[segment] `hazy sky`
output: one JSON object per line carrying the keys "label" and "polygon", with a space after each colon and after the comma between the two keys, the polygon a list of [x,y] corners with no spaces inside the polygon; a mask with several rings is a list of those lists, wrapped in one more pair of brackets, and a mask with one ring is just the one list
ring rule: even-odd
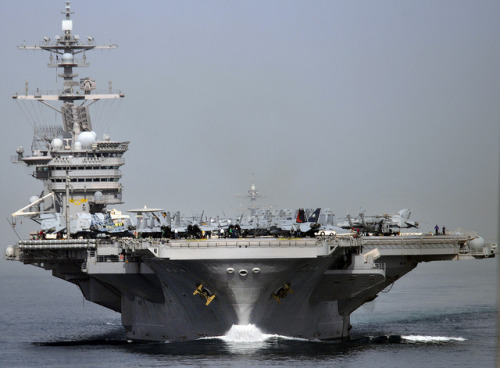
{"label": "hazy sky", "polygon": [[[253,180],[264,197],[260,205],[284,208],[331,207],[339,218],[365,209],[367,214],[394,212],[406,207],[414,209],[411,217],[421,222],[424,232],[436,225],[477,231],[489,241],[496,241],[498,224],[500,113],[500,2],[496,1],[104,1],[72,1],[74,33],[84,38],[92,34],[98,44],[116,42],[120,47],[113,51],[86,53],[91,68],[77,68],[81,77],[92,76],[103,91],[112,79],[114,88],[127,94],[117,106],[92,108],[94,130],[100,135],[108,132],[113,140],[131,140],[123,170],[124,210],[146,205],[191,214],[203,211],[210,215],[239,211],[248,204],[233,195],[245,194]],[[20,144],[29,152],[33,128],[10,95],[24,91],[25,81],[42,91],[57,89],[55,70],[47,68],[48,53],[19,51],[16,45],[37,43],[46,35],[52,38],[61,32],[63,1],[0,1],[1,65],[0,101],[3,143],[0,147],[2,210],[4,218],[28,203],[28,199],[42,190],[42,184],[29,176],[30,170],[9,162]],[[17,240],[5,219],[1,224],[3,248]],[[29,230],[26,220],[15,228],[25,237]],[[47,123],[54,123],[54,113],[47,110],[42,114]]]}

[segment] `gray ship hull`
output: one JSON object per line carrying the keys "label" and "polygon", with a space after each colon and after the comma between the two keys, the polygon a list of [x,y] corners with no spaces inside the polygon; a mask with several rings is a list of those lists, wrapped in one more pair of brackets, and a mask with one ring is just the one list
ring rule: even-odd
{"label": "gray ship hull", "polygon": [[[284,260],[272,259],[263,261],[256,260],[226,261],[156,261],[148,264],[161,281],[161,288],[157,291],[163,294],[166,300],[162,303],[150,303],[138,298],[124,302],[127,312],[122,311],[122,316],[129,316],[128,320],[123,319],[123,324],[127,326],[130,338],[161,340],[190,340],[202,337],[223,335],[234,325],[251,323],[259,327],[262,332],[313,339],[341,338],[348,336],[349,315],[341,316],[338,311],[338,300],[325,300],[321,291],[316,287],[329,262],[319,261],[314,262],[297,259]],[[193,294],[198,284],[204,285],[215,298],[208,306],[204,298]],[[279,294],[279,290],[285,284],[289,285],[289,292],[278,301],[272,296]],[[238,270],[247,270],[247,276],[241,276]],[[237,271],[228,275],[227,268],[233,268]],[[258,267],[260,272],[251,272]],[[156,326],[150,325],[153,319]]]}
{"label": "gray ship hull", "polygon": [[31,263],[52,270],[54,275],[78,285],[86,299],[120,312],[128,337],[133,340],[180,341],[223,335],[235,324],[253,324],[266,333],[310,339],[349,339],[350,314],[365,303],[374,299],[377,294],[424,261],[469,259],[491,257],[494,251],[487,244],[481,249],[472,249],[469,245],[470,238],[465,236],[396,236],[390,237],[291,239],[251,239],[191,241],[181,240],[177,241],[136,239],[51,241],[21,241],[11,254],[10,259]]}

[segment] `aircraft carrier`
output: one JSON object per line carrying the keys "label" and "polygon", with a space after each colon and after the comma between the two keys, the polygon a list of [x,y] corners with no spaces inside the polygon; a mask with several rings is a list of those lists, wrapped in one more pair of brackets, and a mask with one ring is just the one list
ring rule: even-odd
{"label": "aircraft carrier", "polygon": [[122,203],[121,171],[129,142],[114,142],[107,134],[99,139],[93,131],[89,111],[89,105],[106,100],[124,98],[122,93],[96,93],[97,83],[89,78],[77,78],[74,68],[88,65],[85,52],[96,49],[114,49],[115,44],[97,46],[91,36],[83,40],[73,34],[70,3],[66,2],[61,35],[52,40],[46,37],[38,45],[18,47],[25,50],[42,50],[50,52],[49,67],[58,68],[64,88],[56,95],[30,94],[27,85],[25,93],[12,96],[16,100],[37,101],[59,112],[62,120],[61,126],[36,125],[30,156],[20,146],[11,161],[32,168],[34,177],[43,183],[42,193],[31,198],[29,204],[12,214],[14,220],[22,215],[40,223],[40,230],[29,238],[6,248],[4,258],[51,270],[53,275],[78,286],[86,299],[120,313],[128,338],[135,340],[182,341],[225,334],[234,324],[253,324],[264,332],[308,339],[348,339],[351,327],[350,314],[417,266],[418,262],[490,258],[496,254],[496,245],[487,243],[481,237],[464,234],[400,234],[403,223],[390,216],[375,218],[380,230],[370,227],[364,217],[355,227],[364,231],[340,231],[332,225],[300,218],[301,211],[294,212],[286,226],[274,225],[282,232],[253,233],[251,237],[242,237],[243,225],[231,228],[219,220],[197,225],[198,231],[209,225],[199,237],[173,230],[183,227],[177,213],[173,224],[169,213],[159,209],[134,210],[139,219],[134,223],[128,216],[107,208]]}

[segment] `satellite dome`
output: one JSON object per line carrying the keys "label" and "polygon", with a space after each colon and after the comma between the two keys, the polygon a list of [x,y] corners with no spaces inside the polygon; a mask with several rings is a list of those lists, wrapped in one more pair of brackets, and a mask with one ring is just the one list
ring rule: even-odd
{"label": "satellite dome", "polygon": [[15,251],[13,246],[8,246],[5,251],[5,256],[8,258],[13,258],[15,255]]}
{"label": "satellite dome", "polygon": [[97,202],[103,201],[103,193],[99,191],[96,191],[94,194],[94,201]]}
{"label": "satellite dome", "polygon": [[479,236],[469,241],[468,242],[469,247],[473,250],[478,251],[482,250],[485,245],[485,240],[481,237]]}
{"label": "satellite dome", "polygon": [[62,64],[72,64],[74,63],[74,59],[73,54],[69,53],[64,53],[62,56]]}
{"label": "satellite dome", "polygon": [[[40,210],[40,204],[35,204],[31,206],[30,207],[30,211],[35,212],[39,212]],[[29,198],[29,202],[30,204],[35,202],[39,200],[39,197],[35,195]]]}
{"label": "satellite dome", "polygon": [[76,141],[74,146],[75,150],[81,150],[82,148],[82,143],[78,141]]}
{"label": "satellite dome", "polygon": [[62,149],[63,145],[63,140],[59,138],[54,138],[51,143],[52,149],[56,150],[61,149]]}
{"label": "satellite dome", "polygon": [[90,147],[96,140],[96,134],[97,133],[93,132],[86,131],[79,134],[77,140],[75,141],[81,143],[82,148],[90,148]]}

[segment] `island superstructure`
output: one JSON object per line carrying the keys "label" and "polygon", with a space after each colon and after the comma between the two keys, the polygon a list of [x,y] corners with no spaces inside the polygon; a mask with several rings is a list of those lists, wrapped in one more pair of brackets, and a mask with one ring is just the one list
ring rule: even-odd
{"label": "island superstructure", "polygon": [[62,119],[62,125],[35,125],[31,156],[24,156],[24,148],[19,146],[13,162],[22,163],[34,169],[33,176],[43,182],[43,191],[38,198],[33,198],[29,206],[20,210],[15,215],[30,215],[42,225],[42,231],[62,231],[69,227],[78,232],[77,228],[84,232],[90,230],[91,222],[91,214],[102,214],[108,205],[116,205],[122,203],[121,167],[124,163],[122,156],[128,148],[128,142],[112,142],[107,134],[99,140],[92,128],[89,110],[89,106],[101,100],[124,98],[123,93],[92,93],[96,88],[95,80],[88,78],[78,78],[74,68],[88,66],[85,52],[96,49],[115,49],[116,45],[96,45],[91,35],[84,41],[72,33],[73,26],[70,5],[67,1],[62,22],[63,35],[57,36],[53,42],[47,37],[38,45],[31,46],[23,45],[18,48],[25,50],[44,50],[50,53],[48,67],[63,71],[57,75],[63,80],[63,87],[59,94],[47,95],[39,93],[30,95],[26,89],[25,94],[14,94],[13,99],[37,101],[58,112]]}
{"label": "island superstructure", "polygon": [[[391,237],[347,231],[342,234],[328,219],[324,225],[317,219],[322,216],[320,209],[308,212],[300,209],[291,215],[284,210],[278,214],[282,219],[266,225],[279,227],[281,237],[265,236],[240,237],[244,224],[237,224],[228,238],[229,221],[189,224],[211,235],[196,239],[179,236],[179,229],[185,227],[177,213],[173,218],[163,209],[142,209],[132,211],[140,217],[135,223],[117,211],[108,208],[122,203],[121,171],[129,142],[115,142],[108,136],[99,137],[93,132],[88,106],[101,100],[123,98],[123,93],[94,93],[97,83],[89,78],[78,78],[74,68],[88,65],[85,52],[97,48],[113,49],[117,45],[97,46],[91,36],[82,42],[73,32],[70,3],[66,2],[62,27],[64,34],[52,41],[46,37],[38,46],[20,46],[21,49],[46,51],[50,53],[49,66],[62,69],[63,90],[57,95],[16,94],[13,99],[37,101],[61,113],[62,126],[36,126],[31,153],[28,157],[20,146],[13,161],[32,168],[34,177],[44,183],[41,194],[32,198],[27,206],[13,213],[13,217],[26,216],[41,224],[39,233],[6,248],[5,258],[53,271],[53,275],[78,286],[86,299],[120,313],[128,338],[137,340],[182,341],[225,334],[235,324],[254,324],[264,332],[311,339],[349,339],[351,329],[350,314],[414,268],[421,262],[444,260],[482,259],[494,256],[497,245],[486,243],[480,236],[463,234],[438,235],[426,234],[401,235],[393,229],[405,227],[389,217],[379,221],[391,221],[389,226],[370,227],[390,230]],[[327,210],[324,218],[334,218]]]}

